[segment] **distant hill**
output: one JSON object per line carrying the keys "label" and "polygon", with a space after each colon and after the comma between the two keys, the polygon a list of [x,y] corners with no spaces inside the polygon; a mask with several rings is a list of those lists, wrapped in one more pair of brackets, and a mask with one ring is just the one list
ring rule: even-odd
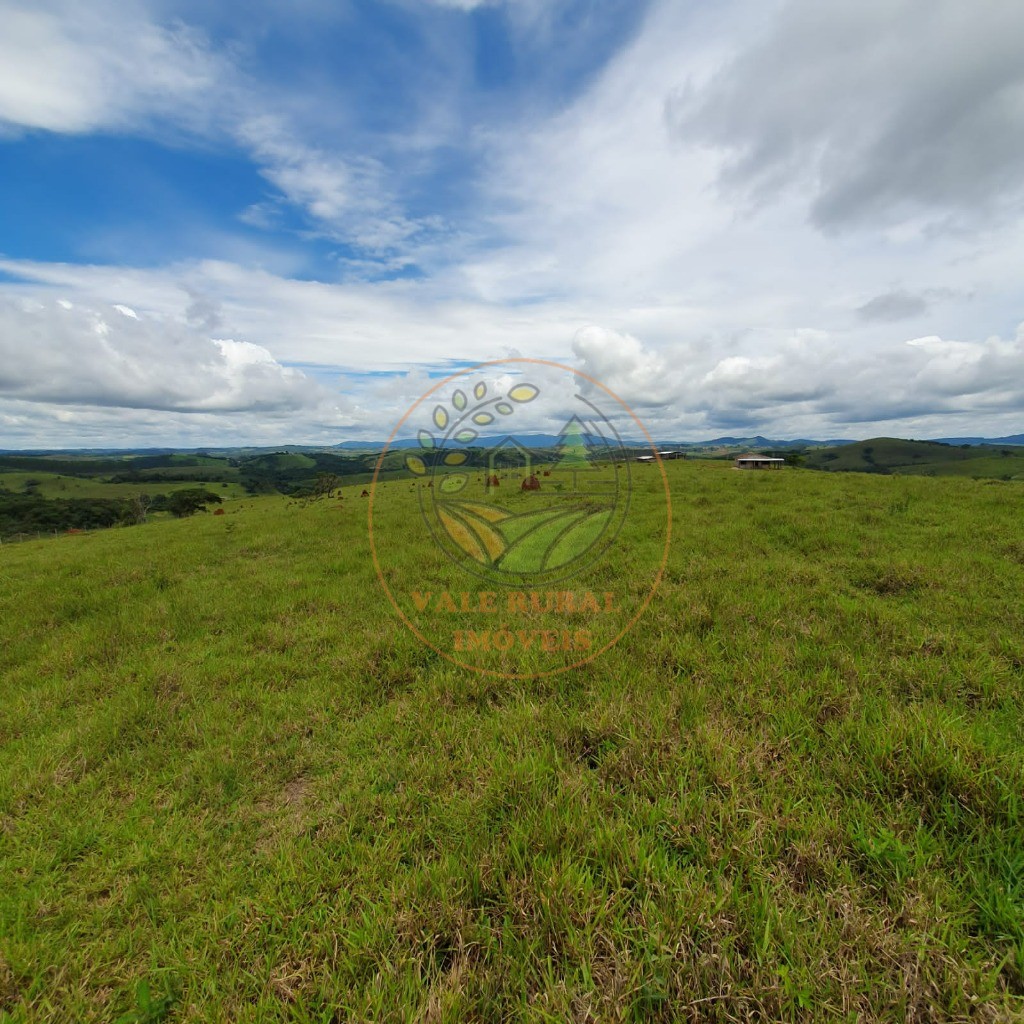
{"label": "distant hill", "polygon": [[698,442],[683,442],[684,445],[694,447],[707,447],[756,449],[800,449],[812,447],[833,446],[839,446],[856,443],[848,439],[836,439],[818,440],[802,438],[796,439],[772,439],[759,435],[749,437],[725,436]]}
{"label": "distant hill", "polygon": [[938,439],[943,443],[959,445],[968,444],[973,446],[978,445],[1001,445],[1024,446],[1024,434],[1016,434],[1003,437],[993,438],[972,437],[946,438]]}
{"label": "distant hill", "polygon": [[1005,446],[963,444],[959,447],[940,441],[914,440],[880,437],[836,447],[818,449],[805,453],[803,464],[807,468],[837,472],[855,472],[908,475],[956,475],[983,478],[1024,479],[1024,451]]}
{"label": "distant hill", "polygon": [[334,450],[334,445],[298,445],[286,444],[271,446],[206,446],[195,448],[145,448],[122,448],[10,449],[0,448],[0,456],[33,457],[54,457],[61,456],[93,459],[101,457],[118,458],[169,456],[186,456],[223,458],[265,454],[327,452]]}
{"label": "distant hill", "polygon": [[[846,439],[815,440],[811,439],[771,439],[758,435],[751,437],[726,436],[700,441],[687,441],[658,439],[653,442],[658,449],[721,449],[725,448],[748,449],[800,449],[827,446],[837,446],[855,443]],[[539,433],[522,434],[482,436],[473,441],[475,446],[486,447],[497,445],[508,437],[527,448],[551,448],[558,444],[560,435]],[[357,441],[353,440],[339,443],[334,449],[355,452],[380,451],[388,442],[381,440]],[[389,443],[392,449],[415,448],[420,443],[414,438],[400,438]],[[627,438],[622,440],[625,448],[646,447],[648,443],[645,439]],[[589,436],[588,443],[602,444],[604,439]]]}
{"label": "distant hill", "polygon": [[[560,436],[556,434],[533,433],[525,434],[486,435],[475,438],[470,444],[474,447],[489,448],[497,446],[509,440],[531,449],[542,448],[553,448],[561,441]],[[351,441],[343,442],[335,446],[336,450],[365,452],[372,451],[380,451],[389,442],[383,441]],[[420,447],[416,438],[401,438],[393,441],[387,446],[392,449],[402,449]],[[583,435],[587,444],[600,446],[606,443],[606,439],[593,435]],[[625,440],[624,444],[627,448],[646,443]]]}

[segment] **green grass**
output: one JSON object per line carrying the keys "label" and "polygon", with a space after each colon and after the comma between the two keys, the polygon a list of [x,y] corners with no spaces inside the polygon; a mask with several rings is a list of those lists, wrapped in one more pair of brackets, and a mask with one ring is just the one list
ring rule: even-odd
{"label": "green grass", "polygon": [[838,447],[816,449],[805,453],[803,464],[809,468],[826,470],[937,476],[968,476],[976,478],[1024,479],[1024,447],[964,446],[881,437]]}
{"label": "green grass", "polygon": [[988,478],[1001,479],[1024,480],[1024,450],[1007,449],[1011,454],[992,454],[992,449],[983,449],[984,454],[969,460],[962,460],[940,463],[934,466],[928,465],[903,467],[899,468],[900,473],[919,475],[945,475],[966,476],[978,479]]}
{"label": "green grass", "polygon": [[[277,497],[231,503],[229,513],[0,547],[0,983],[0,1017],[16,1021],[1012,1021],[1024,1016],[1024,544],[1020,529],[1024,485],[1009,482],[805,473],[740,473],[714,463],[670,462],[675,537],[663,587],[638,627],[596,663],[561,676],[524,682],[469,675],[422,646],[393,619],[370,564],[364,500],[297,506]],[[378,496],[383,522],[399,525],[417,500],[406,482],[390,482]]]}
{"label": "green grass", "polygon": [[[159,493],[169,494],[178,490],[196,488],[196,480],[169,481],[154,479],[148,482],[134,483],[112,483],[105,479],[93,477],[78,477],[40,472],[0,472],[0,486],[14,492],[21,492],[28,481],[39,481],[38,493],[46,498],[122,498],[144,493],[152,495]],[[215,482],[203,485],[205,489],[211,489],[226,499],[243,497],[247,494],[241,485],[231,482],[223,483]]]}

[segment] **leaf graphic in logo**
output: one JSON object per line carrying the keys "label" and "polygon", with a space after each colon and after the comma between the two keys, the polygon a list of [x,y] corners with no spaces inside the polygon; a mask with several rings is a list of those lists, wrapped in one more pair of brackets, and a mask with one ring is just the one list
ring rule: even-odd
{"label": "leaf graphic in logo", "polygon": [[442,494],[449,495],[456,494],[466,486],[468,479],[466,475],[461,473],[455,473],[444,476],[440,485],[440,490]]}
{"label": "leaf graphic in logo", "polygon": [[428,431],[421,429],[418,433],[418,441],[421,447],[426,449],[433,448],[435,443],[433,436]]}
{"label": "leaf graphic in logo", "polygon": [[505,402],[498,402],[495,407],[498,412],[503,415],[509,415],[514,411],[512,406]]}
{"label": "leaf graphic in logo", "polygon": [[447,425],[449,421],[448,411],[440,405],[435,408],[433,415],[434,422],[438,429],[443,430]]}
{"label": "leaf graphic in logo", "polygon": [[486,393],[486,384],[483,382],[478,382],[474,388],[474,397],[478,400],[483,398]]}
{"label": "leaf graphic in logo", "polygon": [[506,545],[503,537],[491,524],[484,520],[465,512],[458,504],[446,504],[437,506],[438,516],[447,533],[460,549],[480,564],[487,565],[493,564],[504,553]]}
{"label": "leaf graphic in logo", "polygon": [[494,417],[488,413],[484,412],[478,412],[473,417],[473,422],[479,425],[488,425],[494,421]]}
{"label": "leaf graphic in logo", "polygon": [[539,389],[531,384],[524,383],[515,386],[510,391],[508,397],[518,403],[525,403],[533,400],[539,395]]}
{"label": "leaf graphic in logo", "polygon": [[463,464],[467,458],[467,453],[455,451],[447,454],[444,459],[444,464],[451,466],[455,466]]}
{"label": "leaf graphic in logo", "polygon": [[517,516],[503,526],[503,532],[510,539],[501,563],[501,570],[518,573],[535,573],[557,569],[572,562],[586,552],[601,536],[609,520],[610,510],[560,509],[548,509]]}
{"label": "leaf graphic in logo", "polygon": [[455,439],[461,443],[468,443],[473,440],[478,436],[476,431],[471,429],[464,429],[455,434]]}
{"label": "leaf graphic in logo", "polygon": [[424,462],[417,456],[411,455],[406,457],[406,465],[409,470],[415,474],[420,476],[425,475],[427,471]]}
{"label": "leaf graphic in logo", "polygon": [[499,523],[510,519],[510,513],[496,506],[482,503],[462,501],[456,506],[460,514],[479,518],[491,523]]}
{"label": "leaf graphic in logo", "polygon": [[572,523],[548,548],[544,562],[545,571],[569,564],[589,551],[601,538],[611,521],[612,511],[609,509],[591,512]]}
{"label": "leaf graphic in logo", "polygon": [[577,509],[555,509],[540,510],[516,517],[507,527],[509,543],[501,564],[502,570],[518,573],[535,573],[543,571],[548,550],[567,527],[578,521],[582,513]]}
{"label": "leaf graphic in logo", "polygon": [[455,409],[461,411],[465,409],[467,405],[467,399],[465,394],[460,390],[456,390],[452,398],[452,403]]}

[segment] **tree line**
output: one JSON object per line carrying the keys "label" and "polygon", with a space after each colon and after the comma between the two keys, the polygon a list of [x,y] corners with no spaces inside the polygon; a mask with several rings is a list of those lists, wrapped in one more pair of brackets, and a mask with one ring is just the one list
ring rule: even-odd
{"label": "tree line", "polygon": [[107,528],[119,525],[134,525],[144,522],[151,512],[168,512],[177,517],[186,517],[204,509],[211,504],[221,504],[223,498],[215,493],[198,487],[150,496],[143,494],[122,498],[47,498],[35,493],[18,493],[0,490],[0,537],[8,538],[23,534],[38,534]]}

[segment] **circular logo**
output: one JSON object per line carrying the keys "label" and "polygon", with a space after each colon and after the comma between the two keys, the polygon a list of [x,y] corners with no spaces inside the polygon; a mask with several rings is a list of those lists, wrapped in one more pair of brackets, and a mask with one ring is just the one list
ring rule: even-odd
{"label": "circular logo", "polygon": [[455,374],[432,387],[402,417],[377,462],[370,498],[370,541],[378,577],[401,620],[426,644],[450,660],[473,670],[517,678],[550,674],[586,663],[616,642],[642,613],[660,579],[667,555],[670,529],[670,497],[663,465],[641,421],[611,390],[579,371],[548,361],[517,358],[482,364]]}

